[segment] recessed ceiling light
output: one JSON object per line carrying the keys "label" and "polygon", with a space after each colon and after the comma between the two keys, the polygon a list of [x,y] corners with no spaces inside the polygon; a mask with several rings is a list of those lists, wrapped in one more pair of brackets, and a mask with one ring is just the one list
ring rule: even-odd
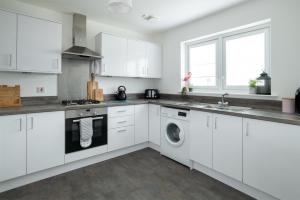
{"label": "recessed ceiling light", "polygon": [[132,10],[133,6],[132,0],[109,0],[108,3],[108,10],[114,13],[122,14],[126,14],[130,12]]}
{"label": "recessed ceiling light", "polygon": [[154,19],[159,19],[159,17],[152,15],[148,15],[144,14],[141,16],[144,20],[149,21],[150,21]]}

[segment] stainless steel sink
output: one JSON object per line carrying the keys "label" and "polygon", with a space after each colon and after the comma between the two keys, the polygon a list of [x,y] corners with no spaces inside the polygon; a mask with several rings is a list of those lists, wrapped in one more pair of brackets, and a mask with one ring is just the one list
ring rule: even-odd
{"label": "stainless steel sink", "polygon": [[228,111],[234,111],[238,112],[250,110],[252,108],[247,107],[231,106],[223,106],[215,104],[211,104],[204,106],[204,108],[208,108],[209,110],[209,108],[214,109]]}
{"label": "stainless steel sink", "polygon": [[231,106],[224,106],[216,104],[212,104],[198,103],[181,103],[180,105],[193,107],[196,108],[210,109],[219,110],[238,112],[250,110],[252,108],[248,107]]}

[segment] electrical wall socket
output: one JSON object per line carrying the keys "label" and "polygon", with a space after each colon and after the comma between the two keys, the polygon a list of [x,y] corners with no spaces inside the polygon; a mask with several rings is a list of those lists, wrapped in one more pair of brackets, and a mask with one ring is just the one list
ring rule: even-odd
{"label": "electrical wall socket", "polygon": [[43,94],[45,93],[45,88],[43,87],[36,87],[36,93]]}

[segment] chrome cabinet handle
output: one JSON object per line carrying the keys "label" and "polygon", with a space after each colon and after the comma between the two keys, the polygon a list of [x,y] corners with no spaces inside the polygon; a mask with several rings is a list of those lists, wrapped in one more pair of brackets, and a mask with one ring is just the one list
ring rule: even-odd
{"label": "chrome cabinet handle", "polygon": [[[103,117],[95,117],[97,118],[93,118],[93,120],[101,120],[105,118]],[[79,120],[73,120],[73,123],[77,123],[81,121]]]}
{"label": "chrome cabinet handle", "polygon": [[215,130],[217,130],[217,122],[218,118],[216,116],[215,118]]}
{"label": "chrome cabinet handle", "polygon": [[209,127],[209,122],[210,118],[211,117],[207,116],[207,124],[206,125],[208,129]]}
{"label": "chrome cabinet handle", "polygon": [[117,111],[119,113],[123,113],[127,111],[125,110],[121,110]]}
{"label": "chrome cabinet handle", "polygon": [[33,130],[34,128],[34,117],[30,117],[30,129],[28,123],[29,123],[27,120],[27,130]]}
{"label": "chrome cabinet handle", "polygon": [[125,129],[121,130],[118,130],[119,133],[127,132],[127,130]]}
{"label": "chrome cabinet handle", "polygon": [[246,126],[246,135],[248,138],[249,134],[249,123],[247,121]]}
{"label": "chrome cabinet handle", "polygon": [[23,130],[22,125],[22,121],[23,121],[21,117],[19,120],[19,132],[22,132],[22,128]]}
{"label": "chrome cabinet handle", "polygon": [[118,124],[122,124],[128,122],[126,121],[119,121]]}
{"label": "chrome cabinet handle", "polygon": [[13,55],[11,54],[9,54],[9,66],[12,66],[12,61]]}
{"label": "chrome cabinet handle", "polygon": [[31,128],[33,131],[34,127],[34,118],[32,116],[31,121]]}

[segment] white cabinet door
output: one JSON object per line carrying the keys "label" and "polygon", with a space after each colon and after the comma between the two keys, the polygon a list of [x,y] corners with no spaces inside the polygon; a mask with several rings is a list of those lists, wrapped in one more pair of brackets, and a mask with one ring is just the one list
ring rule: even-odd
{"label": "white cabinet door", "polygon": [[134,144],[134,126],[131,126],[127,127],[123,127],[114,129],[110,129],[108,132],[108,151],[112,151],[120,149],[127,147],[133,146]]}
{"label": "white cabinet door", "polygon": [[160,105],[157,105],[149,104],[149,140],[150,142],[155,144],[159,146],[160,146],[160,142],[161,134],[160,136],[161,122],[160,109]]}
{"label": "white cabinet door", "polygon": [[212,168],[212,156],[213,144],[213,136],[212,121],[213,115],[212,113],[208,113],[197,111],[191,111],[190,132],[190,159],[194,161],[207,167]]}
{"label": "white cabinet door", "polygon": [[0,182],[21,176],[26,174],[26,115],[16,115],[14,116],[6,116],[0,117]]}
{"label": "white cabinet door", "polygon": [[213,168],[218,171],[228,176],[237,180],[242,181],[242,122],[242,118],[224,115],[214,114],[213,123],[214,121],[213,127],[214,125],[213,132]]}
{"label": "white cabinet door", "polygon": [[0,10],[0,25],[1,29],[0,34],[0,70],[15,70],[16,68],[16,44],[17,34],[16,36],[17,30],[17,18],[16,14],[11,13],[3,11]]}
{"label": "white cabinet door", "polygon": [[127,49],[127,39],[103,33],[100,33],[96,38],[96,51],[101,54],[103,58],[101,61],[101,70],[100,75],[107,76],[126,76],[126,71]]}
{"label": "white cabinet door", "polygon": [[128,49],[127,56],[127,75],[130,77],[146,77],[147,75],[147,43],[142,41],[133,40],[129,39],[128,42],[128,46],[127,51]]}
{"label": "white cabinet door", "polygon": [[162,49],[160,45],[152,43],[147,43],[147,77],[150,78],[161,78],[162,74]]}
{"label": "white cabinet door", "polygon": [[21,15],[18,15],[18,33],[17,64],[17,69],[21,71],[25,71],[47,73],[61,73],[61,58],[62,36],[62,25],[57,23]]}
{"label": "white cabinet door", "polygon": [[149,139],[148,134],[148,104],[144,104],[142,105],[135,105],[135,144],[139,144],[141,143],[148,142]]}
{"label": "white cabinet door", "polygon": [[243,179],[244,183],[274,196],[280,199],[291,200],[300,199],[300,189],[299,191],[300,180],[300,126],[291,125],[257,120],[249,119],[244,119],[243,159],[244,167],[243,171],[244,175]]}
{"label": "white cabinet door", "polygon": [[64,112],[50,112],[46,113],[28,114],[27,117],[27,174],[31,173],[46,169],[64,164],[65,146],[65,121]]}

